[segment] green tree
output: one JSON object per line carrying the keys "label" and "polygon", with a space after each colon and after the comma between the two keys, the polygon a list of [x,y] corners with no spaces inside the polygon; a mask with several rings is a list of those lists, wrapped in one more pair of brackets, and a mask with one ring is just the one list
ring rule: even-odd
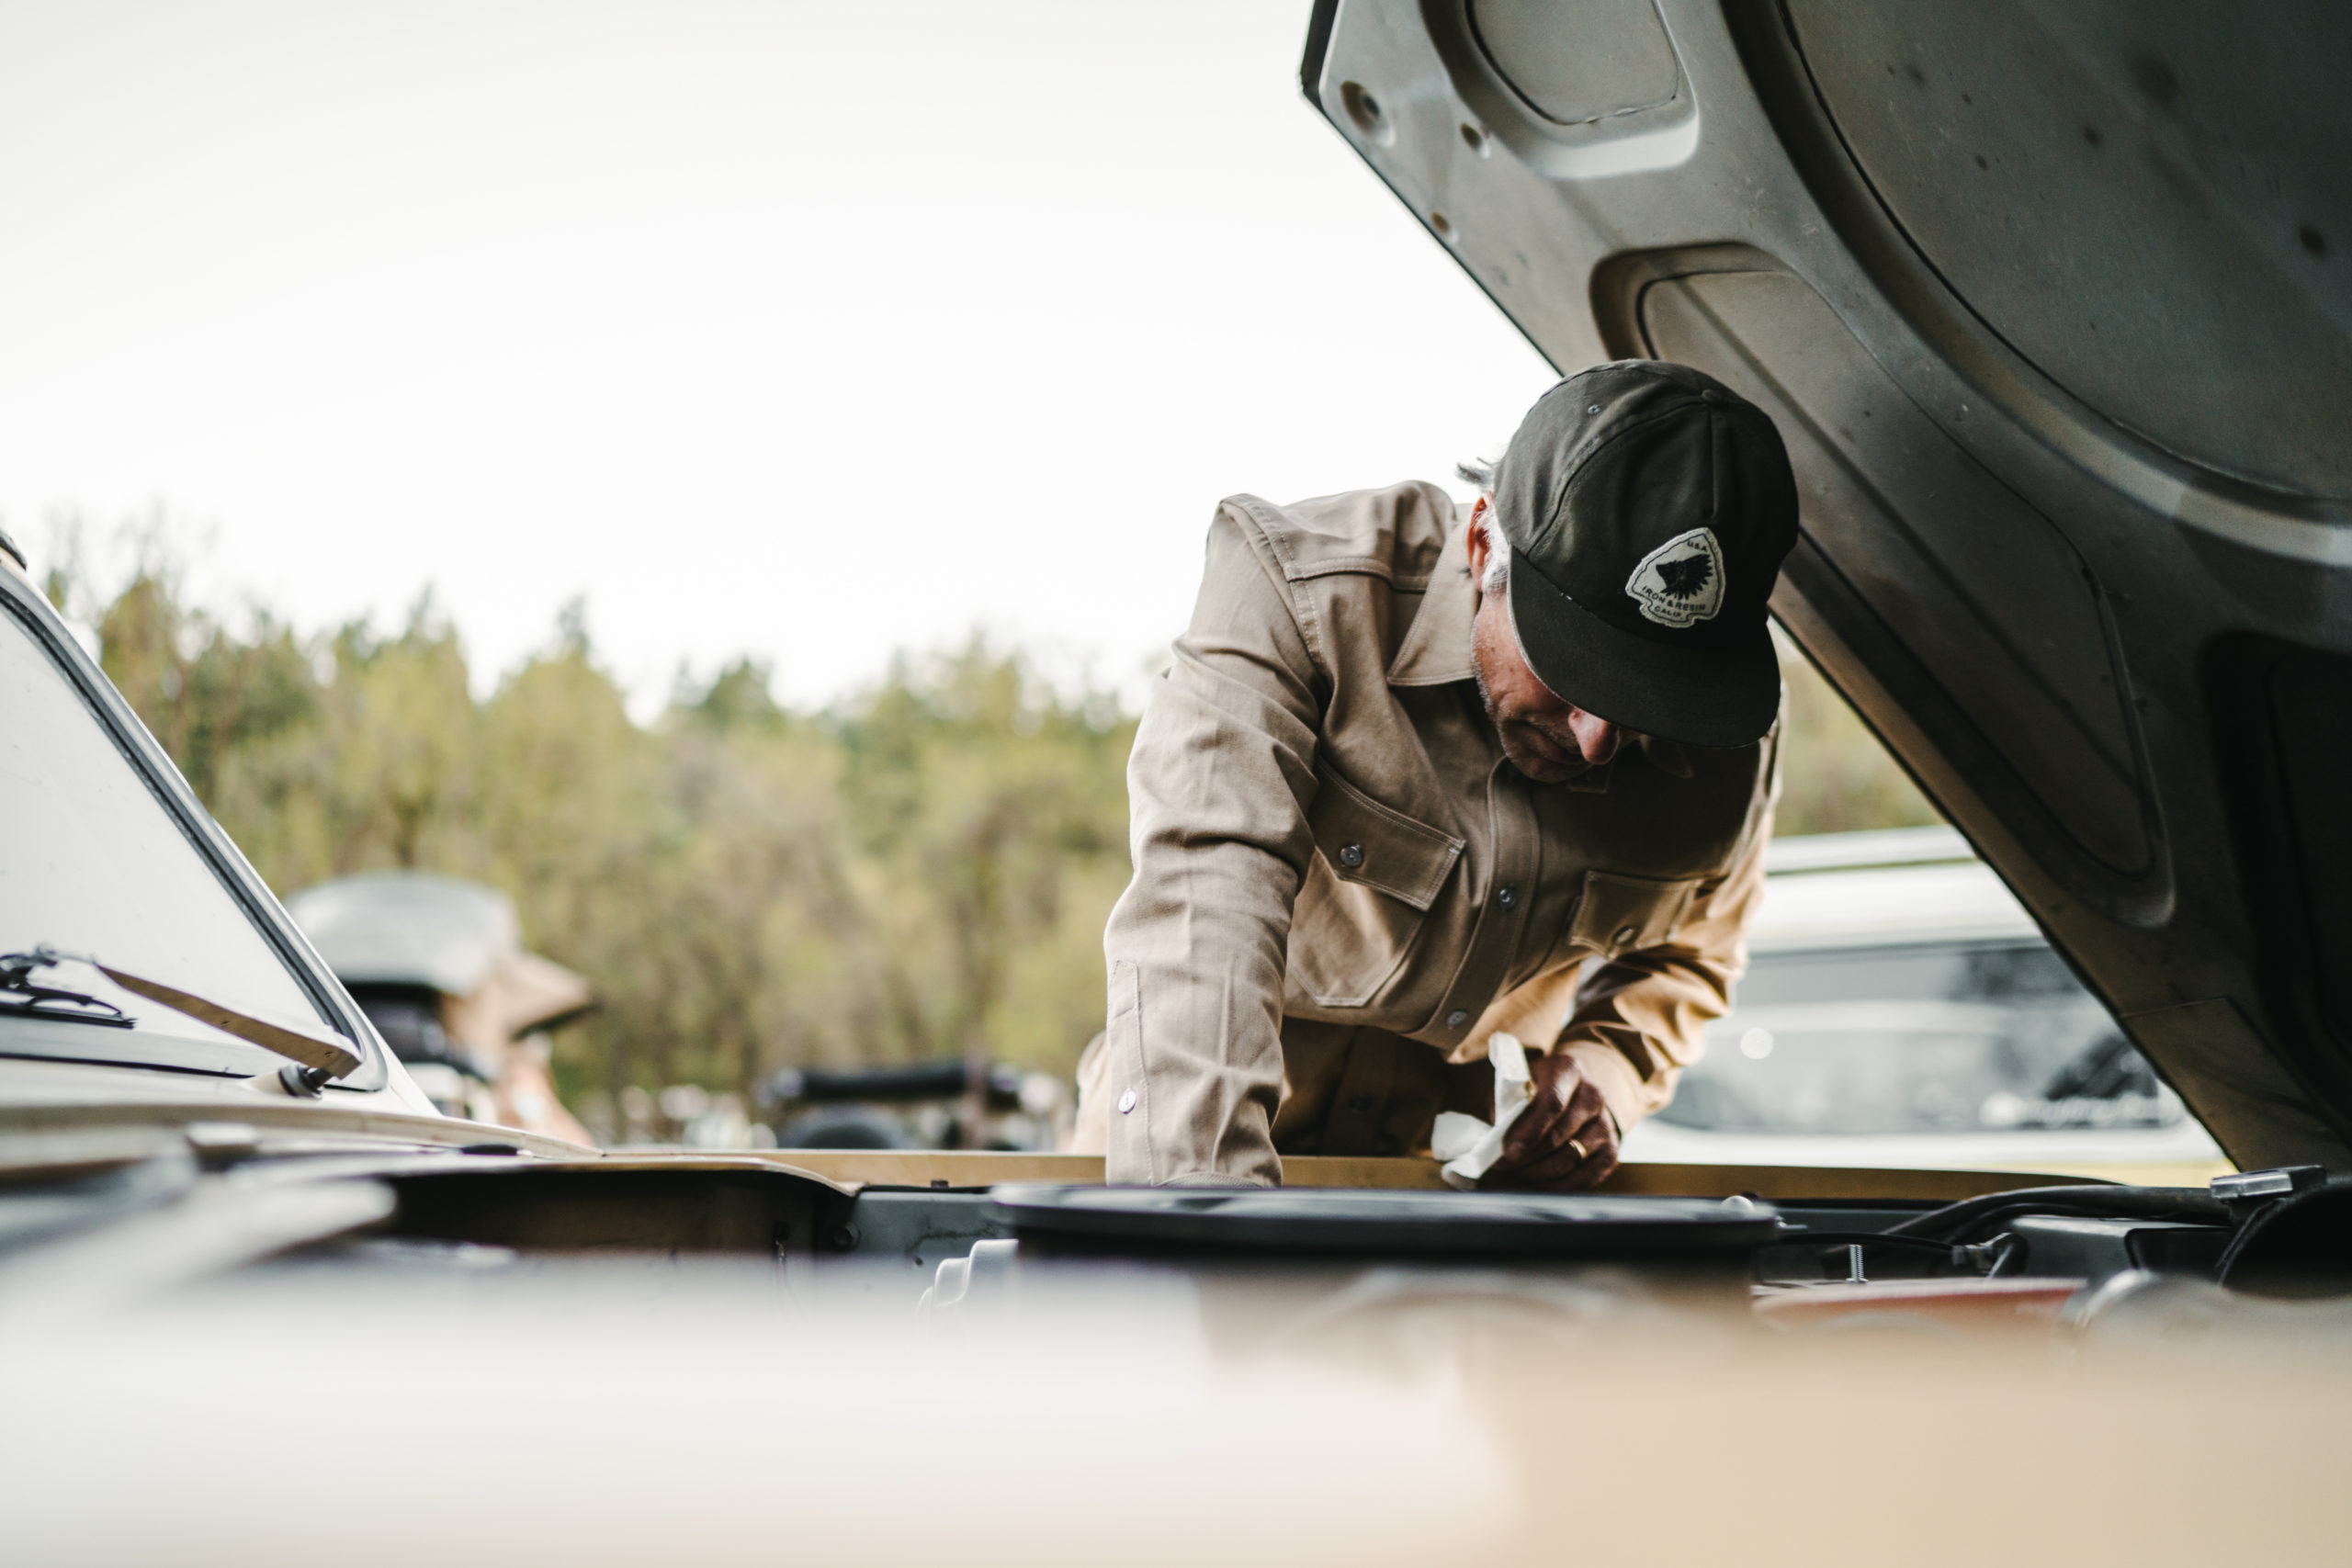
{"label": "green tree", "polygon": [[1842,697],[1776,626],[1773,632],[1788,696],[1783,722],[1781,796],[1774,829],[1781,836],[1938,824],[1944,819]]}
{"label": "green tree", "polygon": [[210,784],[190,779],[255,863],[285,891],[334,876],[379,869],[429,869],[480,876],[488,866],[477,810],[483,739],[464,652],[455,632],[426,598],[419,601],[396,636],[379,637],[366,624],[347,625],[307,651],[301,662],[317,681],[302,719],[256,738],[222,760]]}
{"label": "green tree", "polygon": [[[1127,874],[1124,771],[1134,727],[1085,693],[1069,699],[1046,688],[1025,660],[974,639],[957,653],[901,668],[841,721],[854,822],[865,853],[886,873],[894,927],[922,976],[899,975],[893,991],[916,999],[901,1007],[901,1027],[931,1054],[1003,1058],[1060,1068],[1100,1022],[1100,929]],[[1017,987],[1034,1010],[1041,975],[1073,979],[1069,946],[1083,942],[1085,980],[1039,1016],[1014,1017],[1011,1006]]]}

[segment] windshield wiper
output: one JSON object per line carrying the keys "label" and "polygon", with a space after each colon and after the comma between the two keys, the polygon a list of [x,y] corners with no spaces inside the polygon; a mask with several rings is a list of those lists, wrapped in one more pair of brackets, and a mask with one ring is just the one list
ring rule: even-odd
{"label": "windshield wiper", "polygon": [[0,955],[0,1016],[27,1016],[128,1029],[135,1024],[137,1019],[99,998],[68,989],[34,984],[28,977],[32,970],[57,963],[59,955],[45,946],[38,946],[30,952]]}
{"label": "windshield wiper", "polygon": [[[345,1075],[361,1065],[356,1047],[344,1036],[304,1022],[229,1006],[179,987],[118,969],[88,955],[66,953],[44,942],[25,953],[0,955],[0,1010],[46,1018],[73,1018],[126,1027],[136,1021],[107,1002],[75,992],[30,983],[29,972],[71,961],[86,963],[121,988],[202,1021],[228,1034],[291,1059],[317,1076],[311,1086]],[[37,1008],[82,1004],[111,1013],[41,1010]],[[29,998],[21,1004],[5,999],[13,994]]]}

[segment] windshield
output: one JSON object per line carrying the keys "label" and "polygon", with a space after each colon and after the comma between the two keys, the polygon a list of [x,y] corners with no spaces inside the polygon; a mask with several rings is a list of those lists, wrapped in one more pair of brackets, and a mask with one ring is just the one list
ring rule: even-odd
{"label": "windshield", "polygon": [[2185,1109],[2052,950],[2038,940],[1776,953],[1758,955],[1737,990],[1737,1008],[1708,1029],[1706,1056],[1689,1070],[1661,1122],[1716,1132],[1848,1135],[2170,1128],[2186,1120]]}
{"label": "windshield", "polygon": [[[331,1027],[299,978],[112,739],[64,671],[13,614],[0,617],[0,952],[24,952],[44,942],[239,1005]],[[0,1017],[0,1054],[142,1063],[227,1073],[274,1070],[284,1059],[118,987],[85,963],[69,961],[40,973],[40,981],[102,998],[136,1018],[130,1030],[31,1017]]]}

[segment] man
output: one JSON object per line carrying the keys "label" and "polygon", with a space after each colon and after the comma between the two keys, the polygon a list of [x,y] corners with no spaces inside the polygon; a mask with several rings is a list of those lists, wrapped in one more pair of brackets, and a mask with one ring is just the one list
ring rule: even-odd
{"label": "man", "polygon": [[1489,1037],[1505,1030],[1530,1048],[1534,1091],[1485,1184],[1570,1190],[1608,1175],[1624,1129],[1665,1104],[1745,964],[1742,936],[1758,897],[1774,791],[1780,687],[1765,603],[1797,528],[1794,485],[1779,435],[1762,412],[1695,369],[1638,360],[1603,366],[1558,384],[1532,409],[1466,521],[1436,486],[1410,483],[1277,507],[1248,495],[1227,500],[1212,526],[1196,613],[1141,721],[1129,768],[1134,876],[1105,930],[1110,993],[1106,1030],[1081,1063],[1078,1146],[1104,1152],[1112,1183],[1279,1184],[1280,1155],[1423,1152],[1441,1109],[1493,1115]]}

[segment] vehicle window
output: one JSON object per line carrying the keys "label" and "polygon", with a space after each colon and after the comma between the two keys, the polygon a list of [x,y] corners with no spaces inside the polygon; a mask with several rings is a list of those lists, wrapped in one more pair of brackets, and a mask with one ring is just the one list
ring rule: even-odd
{"label": "vehicle window", "polygon": [[[67,675],[14,615],[0,615],[0,807],[8,829],[0,836],[0,952],[20,952],[44,942],[237,1005],[306,1021],[326,1022],[300,982],[123,753]],[[101,998],[136,1017],[131,1029],[0,1016],[0,1052],[259,1072],[283,1059],[112,986],[86,964],[70,963],[39,972],[37,980]]]}
{"label": "vehicle window", "polygon": [[1736,1010],[1708,1029],[1706,1056],[1688,1071],[1660,1121],[1708,1131],[1804,1134],[1871,1134],[2172,1127],[2186,1119],[2186,1109],[2045,942],[2025,942],[1758,954],[1737,992]]}

